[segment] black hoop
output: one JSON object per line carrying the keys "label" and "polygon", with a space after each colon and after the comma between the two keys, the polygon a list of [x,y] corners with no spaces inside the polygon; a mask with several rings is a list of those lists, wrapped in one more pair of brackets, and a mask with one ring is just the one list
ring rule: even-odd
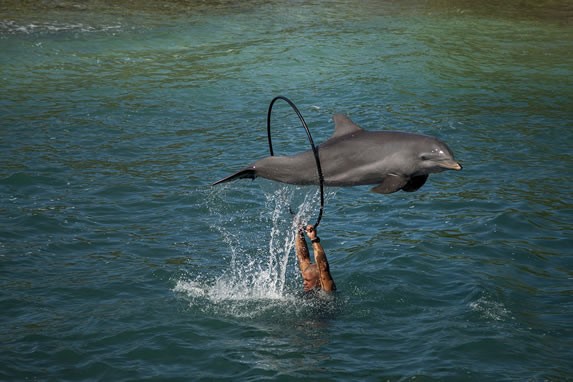
{"label": "black hoop", "polygon": [[313,151],[315,159],[319,179],[320,193],[320,208],[319,215],[315,224],[314,223],[314,228],[318,227],[322,217],[324,208],[324,179],[318,152],[318,150],[315,145],[308,127],[303,117],[298,109],[294,104],[294,103],[287,98],[282,96],[277,96],[270,103],[267,116],[267,131],[270,155],[274,157],[271,135],[271,120],[272,108],[275,102],[280,99],[288,103],[300,119],[301,123],[307,134],[308,139]]}

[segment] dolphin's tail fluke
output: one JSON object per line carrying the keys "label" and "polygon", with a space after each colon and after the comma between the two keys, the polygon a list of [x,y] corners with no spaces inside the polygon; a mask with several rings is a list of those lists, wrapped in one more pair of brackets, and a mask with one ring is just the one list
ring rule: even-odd
{"label": "dolphin's tail fluke", "polygon": [[246,178],[255,179],[256,177],[256,173],[254,168],[252,167],[248,167],[241,170],[236,173],[217,181],[212,184],[212,186],[222,183],[223,183],[239,179]]}

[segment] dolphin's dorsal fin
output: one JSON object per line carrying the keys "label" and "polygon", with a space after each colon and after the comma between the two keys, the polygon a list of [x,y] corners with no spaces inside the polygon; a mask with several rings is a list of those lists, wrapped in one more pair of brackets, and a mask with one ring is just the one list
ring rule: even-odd
{"label": "dolphin's dorsal fin", "polygon": [[349,134],[359,132],[364,130],[357,125],[349,118],[343,114],[336,114],[332,117],[335,123],[335,130],[332,138],[343,136]]}

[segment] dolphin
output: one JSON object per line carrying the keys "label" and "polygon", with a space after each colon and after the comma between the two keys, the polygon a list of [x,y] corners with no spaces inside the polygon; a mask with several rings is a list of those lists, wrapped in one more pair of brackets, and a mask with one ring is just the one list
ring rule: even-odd
{"label": "dolphin", "polygon": [[[365,131],[344,114],[336,114],[332,117],[336,125],[332,137],[317,147],[325,186],[346,187],[374,184],[373,192],[387,194],[402,190],[408,192],[416,191],[423,186],[431,173],[437,173],[447,170],[461,170],[462,166],[455,160],[452,152],[446,144],[436,138],[420,134],[392,131]],[[271,180],[294,185],[318,185],[319,180],[315,158],[312,149],[292,156],[270,156],[261,159],[233,174],[214,183],[214,185],[238,179],[262,177]]]}

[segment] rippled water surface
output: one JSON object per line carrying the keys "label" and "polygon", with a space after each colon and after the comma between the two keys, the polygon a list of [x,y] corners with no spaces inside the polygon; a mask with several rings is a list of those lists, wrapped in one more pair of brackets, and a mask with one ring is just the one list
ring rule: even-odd
{"label": "rippled water surface", "polygon": [[[248,1],[119,3],[103,1],[0,2],[0,225],[0,380],[9,380],[350,380],[561,381],[573,379],[573,207],[571,169],[573,162],[573,7],[566,1],[492,3],[456,1]],[[325,212],[319,230],[339,292],[332,301],[319,303],[301,298],[302,283],[294,262],[292,209],[311,223],[317,216],[319,196],[315,188],[280,185],[263,179],[238,181],[212,188],[209,184],[268,154],[265,121],[268,103],[276,95],[286,95],[298,105],[318,143],[328,139],[333,130],[332,113],[345,113],[367,130],[388,129],[424,133],[447,141],[465,170],[436,174],[416,193],[374,194],[367,186],[327,190]],[[276,105],[273,117],[275,151],[284,154],[308,149],[305,134],[287,104]]]}

